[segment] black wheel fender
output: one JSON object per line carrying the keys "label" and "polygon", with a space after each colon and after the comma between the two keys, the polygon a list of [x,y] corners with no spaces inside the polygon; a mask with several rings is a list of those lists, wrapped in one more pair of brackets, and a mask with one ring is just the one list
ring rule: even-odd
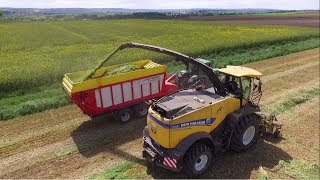
{"label": "black wheel fender", "polygon": [[193,134],[192,134],[185,138],[181,141],[180,142],[175,148],[175,149],[179,154],[183,156],[192,145],[198,141],[206,142],[206,143],[210,148],[214,149],[214,146],[212,138],[210,134],[205,132],[198,132]]}

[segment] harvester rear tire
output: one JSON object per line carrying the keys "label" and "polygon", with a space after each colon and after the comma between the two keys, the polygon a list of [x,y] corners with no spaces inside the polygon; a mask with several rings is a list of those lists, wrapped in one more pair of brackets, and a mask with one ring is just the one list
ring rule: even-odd
{"label": "harvester rear tire", "polygon": [[194,177],[199,176],[203,174],[208,170],[212,163],[213,153],[211,148],[205,144],[203,143],[195,143],[195,144],[191,146],[188,150],[185,155],[184,162],[184,168],[183,168],[185,172],[188,177]]}
{"label": "harvester rear tire", "polygon": [[114,113],[113,115],[115,119],[119,121],[119,122],[123,124],[127,123],[133,119],[133,111],[130,109],[128,108],[124,108],[126,109],[122,109],[115,112]]}
{"label": "harvester rear tire", "polygon": [[239,122],[235,128],[233,132],[233,133],[230,144],[230,148],[235,151],[240,152],[246,151],[256,144],[260,136],[260,129],[259,127],[260,119],[256,114],[253,114],[246,116],[242,119]]}

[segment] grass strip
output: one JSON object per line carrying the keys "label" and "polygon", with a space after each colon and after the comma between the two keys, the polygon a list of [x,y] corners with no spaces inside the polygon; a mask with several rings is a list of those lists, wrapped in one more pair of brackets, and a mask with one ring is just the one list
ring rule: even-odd
{"label": "grass strip", "polygon": [[278,166],[282,167],[281,168],[280,171],[281,171],[285,174],[295,179],[319,179],[320,177],[320,173],[319,175],[320,169],[320,168],[319,164],[309,162],[301,160],[295,160],[285,161],[281,160]]}
{"label": "grass strip", "polygon": [[0,120],[6,120],[25,115],[39,112],[50,109],[58,108],[62,106],[66,105],[70,103],[69,97],[66,94],[62,89],[59,84],[53,84],[55,85],[36,87],[31,89],[25,90],[21,90],[15,91],[11,93],[3,95],[0,101],[0,107],[1,105],[0,114]]}
{"label": "grass strip", "polygon": [[258,170],[258,178],[256,179],[261,180],[265,180],[269,179],[268,174],[263,168],[261,165]]}
{"label": "grass strip", "polygon": [[146,172],[146,166],[143,165],[139,163],[131,161],[126,161],[115,165],[110,168],[109,168],[102,172],[94,174],[87,179],[143,179],[147,177],[148,176]]}
{"label": "grass strip", "polygon": [[269,107],[264,108],[263,112],[268,113],[272,113],[279,114],[285,112],[289,110],[297,105],[304,103],[318,95],[319,95],[319,90],[320,90],[319,86],[315,86],[310,89],[305,90],[301,90],[297,92],[292,93],[288,95],[272,105],[268,106]]}
{"label": "grass strip", "polygon": [[130,178],[126,173],[126,171],[132,167],[134,163],[126,161],[111,167],[103,172],[95,174],[88,178],[89,179],[126,179]]}

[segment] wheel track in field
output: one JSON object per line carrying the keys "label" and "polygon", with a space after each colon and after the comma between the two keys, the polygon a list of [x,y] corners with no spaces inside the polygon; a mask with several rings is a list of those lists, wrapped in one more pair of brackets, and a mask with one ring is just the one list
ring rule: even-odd
{"label": "wheel track in field", "polygon": [[261,102],[263,105],[264,106],[268,105],[280,98],[282,98],[291,93],[302,90],[305,90],[315,86],[315,85],[319,85],[319,79],[315,79],[310,81],[295,87],[296,88],[286,90],[285,92],[280,92],[271,96],[266,97],[262,98]]}
{"label": "wheel track in field", "polygon": [[[309,59],[312,59],[319,58],[319,48],[314,48],[316,49],[312,49],[296,53],[291,54],[284,56],[276,57],[271,59],[261,60],[263,61],[258,61],[244,65],[255,69],[257,69],[264,74],[265,74],[265,72],[271,69],[279,69],[279,67],[285,67],[286,65],[297,64],[300,62],[303,62]],[[281,62],[281,61],[285,61],[286,62]],[[278,62],[280,61],[281,63]]]}
{"label": "wheel track in field", "polygon": [[[78,132],[80,137],[86,139],[85,143],[90,140],[99,141],[91,146],[88,151],[96,151],[99,153],[92,153],[93,155],[89,157],[84,156],[76,149],[72,149],[75,145],[74,139],[70,136],[61,141],[52,142],[46,145],[14,154],[8,157],[0,157],[0,177],[5,178],[11,177],[20,178],[73,178],[71,177],[83,178],[91,174],[104,169],[121,160],[125,160],[121,156],[128,154],[131,159],[135,156],[138,161],[141,157],[140,153],[141,149],[141,140],[139,140],[141,129],[138,128],[143,127],[143,123],[139,126],[137,126],[138,130],[126,131],[128,129],[121,127],[115,122],[102,124],[104,128],[99,127],[99,122],[98,127],[94,126],[83,127],[82,131]],[[313,62],[284,71],[267,76],[263,78],[266,82],[286,76],[293,76],[294,72],[299,72],[306,68],[319,64],[318,60],[317,62]],[[31,132],[24,140],[34,136],[40,139],[49,131],[57,131],[54,126],[41,133]],[[306,56],[311,53],[307,58],[319,58],[319,54],[314,55],[318,49],[304,52],[308,54],[301,53],[297,53],[299,57],[305,57],[301,59],[306,59]],[[116,134],[120,136],[110,140],[116,140],[118,143],[111,142],[103,143],[98,143],[109,135],[111,136]],[[292,58],[294,55],[288,55],[291,59],[284,64],[296,64],[300,60]],[[60,151],[71,147],[71,151],[61,156],[55,154]],[[70,106],[50,111],[50,113],[60,112],[70,108]],[[248,65],[248,67],[255,66],[257,70],[260,70],[259,65],[259,61]],[[23,121],[33,121],[28,117],[38,117],[36,116],[28,116],[19,118]],[[76,115],[84,123],[88,117],[84,115]],[[60,116],[53,116],[53,118],[62,119],[66,116],[62,113],[56,113]],[[7,129],[10,129],[10,123],[14,123],[15,119],[5,123]],[[132,143],[126,140],[127,133],[130,132]],[[262,64],[275,61],[274,59],[262,61]],[[279,68],[279,63],[273,63],[274,68]],[[271,65],[267,68],[260,67],[264,71],[272,68]],[[316,80],[312,80],[307,84],[311,85]],[[79,113],[79,111],[72,111],[72,113]],[[49,112],[38,113],[44,115]],[[18,137],[24,137],[23,133]],[[292,88],[293,92],[297,88]],[[74,105],[71,109],[76,108]],[[106,150],[101,152],[100,149]],[[37,128],[41,128],[40,124]],[[14,131],[19,133],[19,130]],[[282,94],[284,96],[287,92]],[[274,100],[277,98],[270,98]],[[42,122],[38,119],[39,123]]]}
{"label": "wheel track in field", "polygon": [[311,67],[318,65],[319,65],[319,62],[315,61],[317,62],[312,62],[298,67],[294,68],[281,72],[275,73],[271,75],[269,75],[263,78],[263,80],[266,84],[269,81],[271,81],[278,78],[285,76],[290,75],[303,70],[308,68]]}
{"label": "wheel track in field", "polygon": [[[44,159],[49,160],[54,160],[59,153],[64,150],[69,151],[71,148],[70,153],[77,151],[77,147],[78,145],[81,148],[86,148],[87,144],[94,147],[100,144],[100,141],[109,136],[113,136],[114,134],[118,134],[125,129],[131,130],[135,127],[141,127],[134,124],[129,124],[124,128],[120,128],[121,125],[116,122],[114,123],[110,123],[106,126],[98,127],[94,127],[94,134],[90,131],[86,132],[85,130],[74,133],[73,137],[69,137],[62,141],[58,141],[58,142],[46,145],[20,153],[7,157],[1,159],[0,166],[0,172],[4,174],[9,173],[28,166],[36,164],[40,162]],[[23,164],[23,161],[28,161],[30,164]],[[78,143],[76,147],[74,141],[78,141]],[[40,132],[39,136],[41,137],[44,134]],[[86,130],[86,127],[82,128]],[[142,129],[138,130],[142,132]],[[121,140],[124,142],[126,140]]]}

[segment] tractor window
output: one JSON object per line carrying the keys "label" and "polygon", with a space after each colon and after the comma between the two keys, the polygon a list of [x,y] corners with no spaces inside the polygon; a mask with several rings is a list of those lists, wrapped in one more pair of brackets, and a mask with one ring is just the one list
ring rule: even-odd
{"label": "tractor window", "polygon": [[225,85],[228,90],[231,94],[233,94],[237,96],[240,96],[241,92],[240,87],[240,78],[232,76],[226,76],[227,79],[226,80]]}
{"label": "tractor window", "polygon": [[251,88],[251,78],[247,77],[241,77],[242,87],[242,91],[243,97],[247,99],[249,97]]}
{"label": "tractor window", "polygon": [[235,81],[237,84],[237,90],[235,92],[237,96],[241,96],[241,81],[239,77],[235,77]]}
{"label": "tractor window", "polygon": [[226,78],[227,79],[226,75],[222,73],[221,72],[218,76],[219,78],[222,83],[226,83],[227,82]]}

